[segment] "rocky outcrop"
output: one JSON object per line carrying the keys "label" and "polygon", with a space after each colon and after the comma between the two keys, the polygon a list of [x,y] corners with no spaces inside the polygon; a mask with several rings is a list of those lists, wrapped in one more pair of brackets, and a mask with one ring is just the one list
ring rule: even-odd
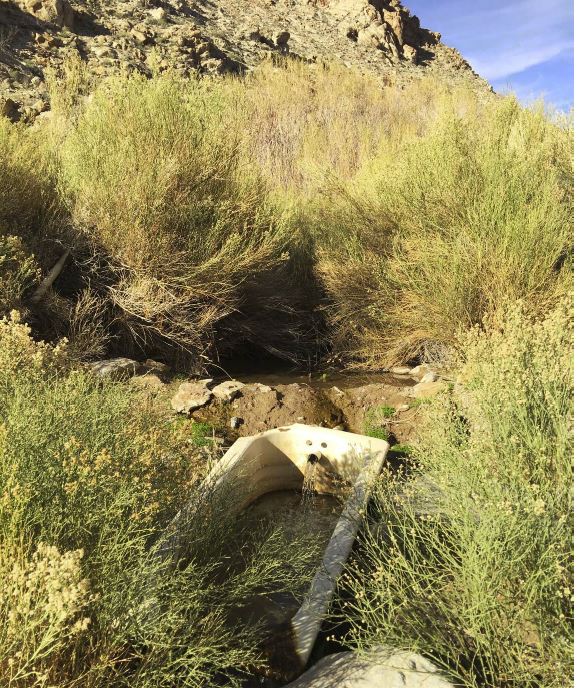
{"label": "rocky outcrop", "polygon": [[418,654],[404,651],[390,651],[383,648],[376,648],[362,655],[351,652],[343,652],[325,657],[295,681],[286,686],[286,688],[331,688],[339,686],[350,688],[452,688],[453,684],[444,678],[440,670],[430,661]]}
{"label": "rocky outcrop", "polygon": [[74,29],[74,11],[67,0],[17,0],[16,4],[25,12],[30,14],[41,21],[50,23],[60,28]]}
{"label": "rocky outcrop", "polygon": [[10,119],[33,119],[49,106],[45,77],[47,67],[57,67],[73,55],[87,64],[88,72],[98,77],[121,70],[149,75],[155,70],[170,69],[181,75],[198,74],[212,75],[250,70],[267,56],[288,56],[309,62],[339,61],[360,71],[375,74],[385,81],[403,84],[432,70],[439,78],[467,80],[485,91],[488,85],[477,77],[458,52],[441,44],[439,34],[422,28],[418,19],[397,0],[198,0],[162,0],[152,3],[135,0],[94,0],[89,4],[76,0],[0,0],[0,25],[6,27],[0,46],[0,102]]}

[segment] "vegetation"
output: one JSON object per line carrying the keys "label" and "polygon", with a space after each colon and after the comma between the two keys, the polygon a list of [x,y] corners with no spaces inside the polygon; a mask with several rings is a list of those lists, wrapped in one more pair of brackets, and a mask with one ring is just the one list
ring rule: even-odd
{"label": "vegetation", "polygon": [[573,627],[572,516],[573,509],[572,444],[573,352],[572,319],[568,304],[559,305],[543,321],[535,321],[515,305],[507,316],[496,316],[499,327],[490,331],[473,330],[464,337],[463,389],[434,402],[418,448],[412,450],[413,464],[410,476],[384,475],[377,493],[377,523],[365,531],[357,561],[345,579],[352,644],[361,648],[375,644],[414,649],[434,659],[461,685],[473,688],[484,686],[563,686],[571,672]]}
{"label": "vegetation", "polygon": [[[302,362],[327,353],[349,364],[374,367],[419,358],[434,360],[449,358],[459,331],[492,316],[502,305],[523,297],[539,315],[548,311],[571,284],[572,152],[571,122],[536,108],[524,109],[512,97],[483,103],[463,89],[453,93],[425,79],[402,92],[340,67],[312,67],[289,62],[283,67],[267,64],[245,80],[185,81],[164,72],[149,81],[139,76],[114,76],[94,86],[90,99],[84,97],[89,87],[78,63],[68,65],[62,82],[53,81],[54,120],[41,133],[1,122],[0,151],[3,178],[0,214],[1,234],[18,236],[26,253],[35,255],[45,273],[65,247],[72,250],[71,266],[44,302],[46,337],[69,335],[75,349],[89,357],[109,351],[162,357],[188,370],[250,342],[278,355]],[[17,304],[30,284],[24,276],[10,301]],[[92,337],[77,337],[86,324],[93,323]]]}
{"label": "vegetation", "polygon": [[[419,446],[397,446],[403,465],[382,479],[361,548],[342,588],[349,599],[350,644],[361,649],[376,642],[419,650],[441,665],[461,686],[515,688],[565,685],[571,654],[571,320],[567,298],[572,280],[572,120],[537,107],[523,108],[514,98],[480,97],[424,80],[400,90],[342,68],[276,61],[241,79],[183,80],[167,72],[153,77],[119,75],[91,85],[78,62],[66,65],[64,79],[51,79],[52,118],[28,128],[0,119],[0,450],[0,683],[10,688],[127,686],[144,688],[238,684],[245,673],[263,665],[260,632],[234,620],[250,595],[299,589],[309,560],[283,564],[289,543],[274,529],[249,538],[249,527],[215,503],[192,514],[185,556],[175,561],[161,557],[161,532],[196,489],[207,468],[210,427],[169,421],[135,387],[98,380],[77,363],[114,354],[158,358],[187,375],[228,354],[256,347],[299,363],[328,362],[379,370],[393,363],[436,362],[459,368],[462,381],[444,397],[412,402],[425,424]],[[383,407],[368,413],[366,433],[386,439],[393,408]],[[63,254],[65,269],[40,299],[36,288]],[[240,549],[244,565],[235,569],[228,554]]]}
{"label": "vegetation", "polygon": [[[0,684],[12,688],[35,686],[159,686],[212,684],[217,675],[234,685],[244,673],[264,663],[259,647],[261,630],[229,620],[251,595],[293,590],[301,585],[316,551],[305,537],[302,549],[296,544],[292,565],[286,566],[287,541],[278,529],[260,532],[255,546],[239,521],[215,503],[186,525],[187,559],[178,566],[158,553],[158,542],[164,526],[192,495],[206,468],[197,452],[197,438],[187,425],[168,422],[122,383],[105,383],[71,365],[64,347],[33,342],[28,328],[15,318],[0,320],[0,602]],[[231,551],[239,551],[245,565],[227,574]]]}

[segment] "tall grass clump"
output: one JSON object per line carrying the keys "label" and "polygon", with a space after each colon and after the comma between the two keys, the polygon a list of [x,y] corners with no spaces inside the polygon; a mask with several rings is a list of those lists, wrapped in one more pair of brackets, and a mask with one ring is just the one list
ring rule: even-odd
{"label": "tall grass clump", "polygon": [[445,101],[432,127],[421,135],[403,137],[398,143],[390,142],[349,187],[343,186],[322,205],[318,217],[320,250],[319,273],[333,304],[329,311],[335,348],[345,357],[375,366],[417,358],[440,359],[454,346],[458,331],[492,317],[502,306],[523,297],[538,315],[546,313],[572,282],[572,135],[569,121],[553,121],[541,108],[524,109],[511,97],[462,111],[455,102]]}
{"label": "tall grass clump", "polygon": [[[292,60],[270,60],[264,62],[242,81],[233,81],[230,85],[239,104],[240,128],[247,152],[281,196],[303,196],[309,200],[324,189],[328,178],[348,181],[379,153],[384,143],[427,130],[434,119],[438,104],[442,99],[451,97],[447,89],[430,79],[419,80],[403,89],[337,64],[312,65]],[[458,88],[452,97],[466,108],[472,99],[471,94]]]}
{"label": "tall grass clump", "polygon": [[[305,557],[286,568],[287,543],[278,531],[260,532],[255,546],[242,545],[248,537],[237,518],[218,505],[199,513],[181,536],[187,543],[187,560],[175,560],[159,555],[158,544],[169,521],[192,496],[206,470],[188,422],[173,423],[125,384],[105,382],[70,364],[65,345],[54,346],[33,341],[28,327],[15,314],[0,321],[0,607],[0,683],[8,688],[94,686],[135,687],[237,685],[243,675],[264,665],[259,627],[240,623],[237,613],[252,595],[292,591],[306,580]],[[233,571],[229,565],[231,552],[239,552],[245,565]]]}
{"label": "tall grass clump", "polygon": [[435,402],[421,436],[412,473],[403,479],[384,476],[377,498],[377,524],[366,530],[357,562],[345,580],[352,627],[351,642],[361,648],[374,643],[417,650],[441,664],[458,684],[471,688],[486,686],[517,688],[532,686],[551,688],[566,685],[572,671],[573,605],[572,542],[573,487],[572,462],[573,327],[569,305],[563,301],[543,319],[530,318],[518,304],[495,318],[495,328],[484,332],[477,328],[464,337],[463,387]]}
{"label": "tall grass clump", "polygon": [[116,309],[116,324],[124,333],[123,346],[154,353],[180,352],[198,363],[207,351],[214,355],[218,334],[218,350],[223,352],[232,341],[256,340],[289,353],[303,335],[301,321],[293,314],[300,309],[291,292],[302,251],[298,237],[291,236],[283,213],[269,200],[266,189],[254,168],[240,161],[238,137],[228,118],[233,109],[217,85],[163,75],[150,79],[121,76],[102,82],[64,142],[61,154],[61,191],[68,200],[74,221],[91,240],[95,252],[106,262],[108,273],[101,278]]}

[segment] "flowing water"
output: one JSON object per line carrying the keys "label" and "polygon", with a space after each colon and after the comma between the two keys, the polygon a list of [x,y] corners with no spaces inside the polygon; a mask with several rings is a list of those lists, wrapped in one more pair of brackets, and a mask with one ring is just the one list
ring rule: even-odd
{"label": "flowing water", "polygon": [[305,509],[314,506],[316,492],[315,489],[318,465],[318,457],[312,454],[308,461],[305,469],[301,495],[301,504]]}

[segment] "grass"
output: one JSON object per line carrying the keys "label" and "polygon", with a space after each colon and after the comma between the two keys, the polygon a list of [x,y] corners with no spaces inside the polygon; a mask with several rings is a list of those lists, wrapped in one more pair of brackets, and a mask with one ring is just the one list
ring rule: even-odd
{"label": "grass", "polygon": [[377,521],[367,529],[356,561],[344,581],[352,645],[361,649],[376,644],[416,650],[439,663],[455,682],[468,688],[538,686],[561,687],[572,673],[573,612],[572,559],[572,461],[573,453],[572,420],[572,316],[566,303],[537,321],[516,306],[500,319],[498,328],[485,332],[475,329],[464,338],[463,389],[435,401],[418,445],[412,453],[412,470],[407,477],[384,476],[377,494]]}
{"label": "grass", "polygon": [[317,223],[321,224],[319,272],[332,303],[328,310],[334,349],[353,364],[375,367],[417,359],[439,362],[449,361],[460,331],[491,318],[500,308],[521,298],[531,304],[536,314],[543,314],[570,288],[572,277],[572,137],[570,120],[554,123],[540,108],[526,110],[510,97],[462,113],[456,103],[447,100],[439,110],[435,126],[424,135],[406,136],[398,143],[390,140],[351,185],[339,185],[328,204],[321,204]]}
{"label": "grass", "polygon": [[[376,369],[415,359],[446,362],[451,357],[459,331],[480,323],[505,304],[522,297],[543,315],[569,287],[572,273],[572,139],[570,118],[552,117],[541,108],[523,108],[511,97],[483,101],[465,89],[453,91],[426,78],[403,90],[380,84],[343,67],[300,64],[290,61],[264,64],[246,79],[184,80],[167,72],[151,78],[121,75],[92,84],[78,61],[66,64],[62,78],[49,80],[54,120],[33,131],[2,121],[0,128],[0,158],[5,189],[21,190],[0,196],[0,230],[3,236],[17,236],[45,273],[67,247],[73,254],[62,278],[41,305],[48,314],[39,316],[42,332],[52,338],[70,334],[78,351],[87,346],[87,359],[106,351],[142,357],[161,357],[184,370],[197,369],[249,344],[300,363],[330,354],[333,361]],[[90,337],[77,336],[88,323],[97,323]]]}
{"label": "grass", "polygon": [[387,405],[383,405],[369,409],[365,415],[364,426],[363,431],[365,435],[387,441],[389,438],[390,432],[387,421],[392,419],[396,412],[395,408]]}
{"label": "grass", "polygon": [[[300,590],[316,550],[307,538],[302,551],[297,544],[291,566],[286,566],[287,541],[279,530],[260,532],[255,546],[249,529],[215,502],[188,523],[186,560],[174,562],[158,555],[158,541],[169,520],[195,493],[196,485],[208,468],[191,437],[190,425],[170,422],[125,384],[104,382],[70,363],[65,346],[54,347],[31,340],[29,328],[15,318],[0,322],[0,579],[0,684],[12,688],[34,686],[121,686],[214,685],[215,680],[236,686],[243,675],[265,665],[260,647],[262,629],[230,620],[252,595]],[[229,571],[230,551],[244,552],[244,567]]]}

